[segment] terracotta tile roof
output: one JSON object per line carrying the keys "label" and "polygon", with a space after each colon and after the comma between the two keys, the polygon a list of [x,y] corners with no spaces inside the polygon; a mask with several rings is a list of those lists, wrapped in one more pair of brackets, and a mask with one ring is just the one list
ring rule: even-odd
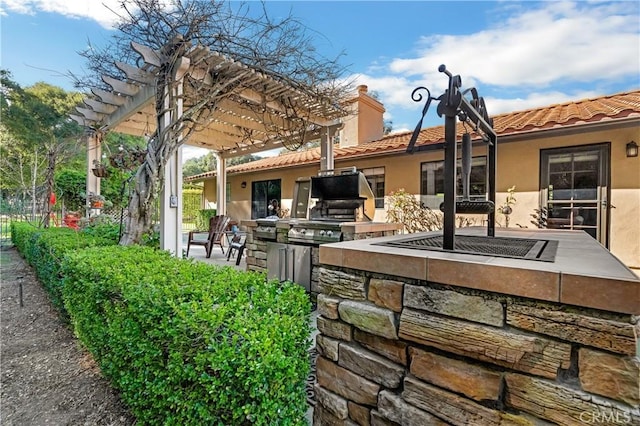
{"label": "terracotta tile roof", "polygon": [[[580,125],[630,117],[640,117],[640,90],[628,92],[520,111],[493,116],[495,130],[499,137],[513,134],[534,132],[574,125]],[[230,167],[227,169],[229,174],[242,173],[261,170],[305,165],[320,162],[320,147],[309,150],[284,154]],[[379,140],[351,147],[334,149],[334,158],[338,160],[346,158],[405,151],[412,132],[404,132],[385,136]],[[421,129],[416,145],[436,145],[444,141],[444,126]],[[185,178],[188,182],[215,176],[215,171]],[[464,127],[458,123],[459,136],[464,132]]]}

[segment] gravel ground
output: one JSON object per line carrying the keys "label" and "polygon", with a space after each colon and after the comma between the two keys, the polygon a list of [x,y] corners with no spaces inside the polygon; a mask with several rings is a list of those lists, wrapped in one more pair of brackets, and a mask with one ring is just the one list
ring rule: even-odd
{"label": "gravel ground", "polygon": [[118,394],[101,374],[91,355],[81,346],[68,325],[60,319],[57,311],[51,304],[46,293],[34,276],[33,270],[27,265],[15,248],[3,249],[0,253],[0,424],[8,426],[67,425],[135,425],[135,420],[121,401]]}

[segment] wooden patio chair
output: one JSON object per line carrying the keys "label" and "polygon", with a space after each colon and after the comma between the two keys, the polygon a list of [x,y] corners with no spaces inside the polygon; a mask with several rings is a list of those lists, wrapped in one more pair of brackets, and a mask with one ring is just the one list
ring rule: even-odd
{"label": "wooden patio chair", "polygon": [[228,223],[229,217],[223,215],[219,215],[210,218],[208,231],[190,231],[188,235],[187,250],[186,254],[188,258],[191,245],[203,246],[205,249],[206,258],[210,258],[213,246],[215,244],[216,240],[220,238],[220,234],[224,235],[224,230]]}
{"label": "wooden patio chair", "polygon": [[217,228],[213,236],[212,244],[209,253],[210,254],[206,257],[210,257],[213,246],[218,245],[221,249],[224,255],[223,239],[225,238],[225,233],[231,220],[230,216],[222,216],[218,223]]}

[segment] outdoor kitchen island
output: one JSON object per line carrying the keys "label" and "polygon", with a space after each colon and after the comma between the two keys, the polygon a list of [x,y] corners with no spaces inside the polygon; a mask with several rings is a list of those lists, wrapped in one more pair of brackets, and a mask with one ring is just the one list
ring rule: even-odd
{"label": "outdoor kitchen island", "polygon": [[[317,379],[314,424],[427,425],[460,425],[617,424],[640,424],[640,374],[639,349],[640,280],[599,243],[584,232],[529,229],[497,230],[496,237],[553,242],[555,253],[537,258],[517,258],[429,249],[406,248],[418,241],[441,233],[414,234],[320,245],[318,294]],[[485,228],[457,229],[456,239],[487,236]]]}
{"label": "outdoor kitchen island", "polygon": [[[246,228],[247,234],[246,242],[247,260],[247,270],[266,272],[269,276],[298,282],[309,291],[314,299],[318,293],[319,249],[320,245],[332,241],[343,241],[356,240],[395,235],[402,226],[394,223],[368,222],[328,222],[294,219],[264,220],[242,220],[241,225]],[[285,270],[285,260],[280,258],[284,255],[298,252],[297,259],[290,259],[286,261],[287,265],[294,269],[288,278]],[[296,270],[294,266],[296,261],[303,263]]]}
{"label": "outdoor kitchen island", "polygon": [[241,222],[247,228],[247,270],[265,271],[268,277],[297,283],[309,292],[314,302],[318,292],[319,246],[329,243],[394,235],[402,228],[401,224],[393,223],[373,222],[375,211],[374,195],[363,173],[352,167],[320,170],[317,176],[296,179],[292,201],[291,219],[281,219],[277,216]]}

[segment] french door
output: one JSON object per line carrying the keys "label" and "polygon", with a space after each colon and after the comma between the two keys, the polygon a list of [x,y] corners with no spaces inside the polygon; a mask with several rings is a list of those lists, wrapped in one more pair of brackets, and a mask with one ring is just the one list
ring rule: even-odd
{"label": "french door", "polygon": [[606,247],[608,247],[608,231],[610,148],[609,144],[592,145],[568,148],[541,150],[541,181],[542,203],[547,210],[547,228],[582,230],[588,233]]}

